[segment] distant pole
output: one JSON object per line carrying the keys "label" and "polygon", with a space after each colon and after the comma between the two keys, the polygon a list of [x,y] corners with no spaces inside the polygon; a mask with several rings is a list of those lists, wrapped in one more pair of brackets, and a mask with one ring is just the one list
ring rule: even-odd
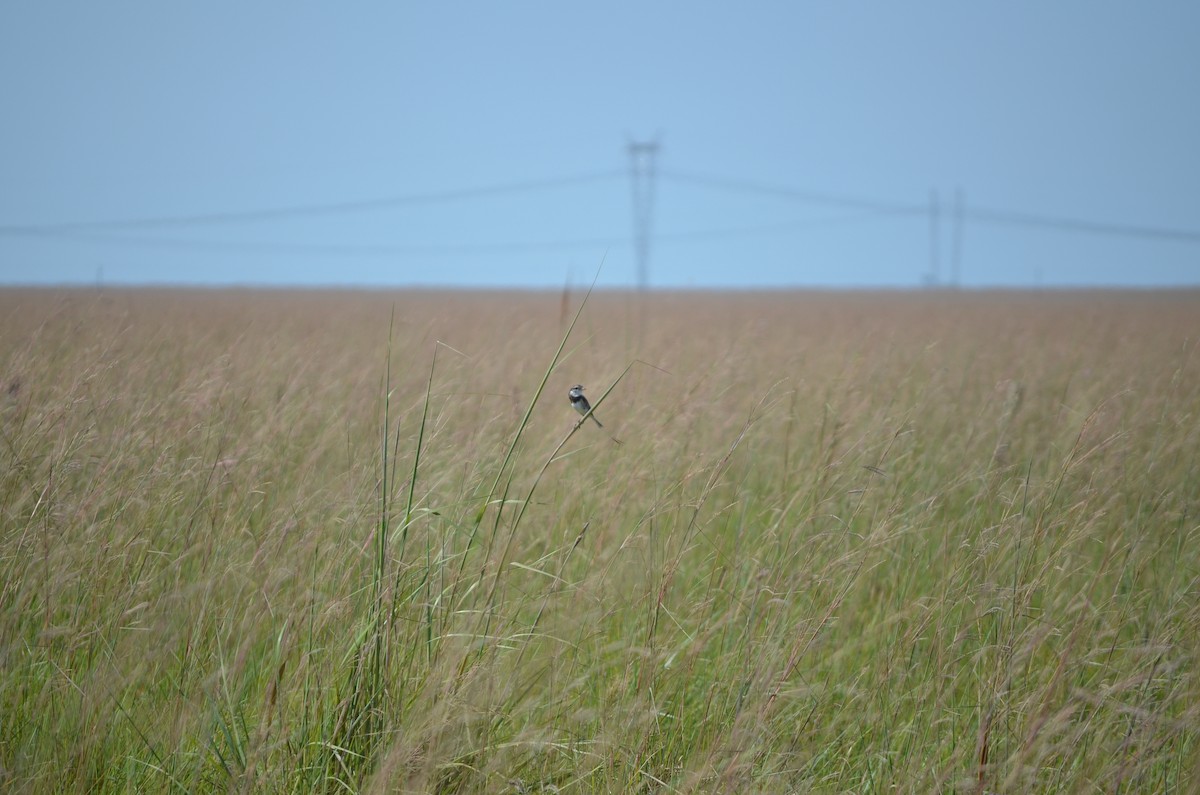
{"label": "distant pole", "polygon": [[931,190],[929,196],[929,206],[928,210],[929,224],[929,251],[930,263],[929,280],[932,286],[937,287],[941,282],[939,248],[939,240],[940,202],[937,190]]}
{"label": "distant pole", "polygon": [[638,290],[644,292],[648,285],[648,263],[649,259],[655,189],[655,177],[656,157],[660,147],[657,140],[645,142],[629,142],[627,149],[629,157],[632,195],[635,250]]}
{"label": "distant pole", "polygon": [[965,194],[961,187],[956,187],[955,192],[952,233],[951,276],[952,283],[956,288],[961,286],[961,273],[962,245],[964,229],[965,203]]}

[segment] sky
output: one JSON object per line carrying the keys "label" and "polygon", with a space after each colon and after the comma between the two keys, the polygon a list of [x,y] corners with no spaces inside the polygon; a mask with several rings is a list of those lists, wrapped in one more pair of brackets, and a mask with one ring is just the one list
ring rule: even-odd
{"label": "sky", "polygon": [[[640,281],[634,206],[648,211],[647,285],[654,288],[901,287],[956,283],[964,287],[1200,286],[1200,3],[1178,2],[752,2],[166,3],[117,1],[101,3],[0,3],[0,284],[117,284],[561,287],[565,284],[624,288]],[[654,142],[656,154],[640,158],[636,188],[628,146]]]}

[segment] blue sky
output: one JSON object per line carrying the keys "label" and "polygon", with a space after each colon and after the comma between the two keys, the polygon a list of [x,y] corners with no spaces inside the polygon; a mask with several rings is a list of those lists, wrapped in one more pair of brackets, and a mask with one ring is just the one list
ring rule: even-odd
{"label": "blue sky", "polygon": [[[627,142],[659,140],[649,278],[653,287],[916,286],[936,267],[948,279],[953,261],[955,191],[964,197],[959,258],[963,286],[1200,285],[1200,3],[1078,2],[1050,3],[614,2],[604,3],[4,3],[0,9],[0,283],[110,283],[558,286],[589,281],[603,259],[602,286],[625,286],[636,280]],[[941,211],[934,235],[928,209],[934,191]]]}

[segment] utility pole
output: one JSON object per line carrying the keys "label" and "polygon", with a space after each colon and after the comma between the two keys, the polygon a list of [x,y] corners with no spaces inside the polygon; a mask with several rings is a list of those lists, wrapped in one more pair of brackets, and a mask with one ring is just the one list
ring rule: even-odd
{"label": "utility pole", "polygon": [[928,216],[929,220],[929,247],[930,267],[928,281],[934,288],[940,286],[941,281],[939,247],[940,200],[936,189],[931,189],[929,196]]}
{"label": "utility pole", "polygon": [[648,265],[652,228],[652,222],[655,188],[655,162],[659,149],[659,144],[656,140],[641,142],[630,141],[627,147],[629,159],[632,194],[633,216],[638,290],[644,292],[648,287]]}
{"label": "utility pole", "polygon": [[964,228],[965,202],[965,194],[961,187],[956,187],[953,216],[953,222],[951,268],[951,282],[956,289],[961,286],[961,269],[962,243]]}

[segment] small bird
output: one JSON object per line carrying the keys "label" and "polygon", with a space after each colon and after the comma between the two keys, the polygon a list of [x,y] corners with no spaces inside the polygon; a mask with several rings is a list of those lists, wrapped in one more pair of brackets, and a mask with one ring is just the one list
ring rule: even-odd
{"label": "small bird", "polygon": [[569,391],[568,396],[572,405],[581,415],[588,416],[596,422],[597,426],[603,428],[603,426],[593,414],[588,415],[591,410],[591,405],[583,393],[584,386],[576,384]]}

